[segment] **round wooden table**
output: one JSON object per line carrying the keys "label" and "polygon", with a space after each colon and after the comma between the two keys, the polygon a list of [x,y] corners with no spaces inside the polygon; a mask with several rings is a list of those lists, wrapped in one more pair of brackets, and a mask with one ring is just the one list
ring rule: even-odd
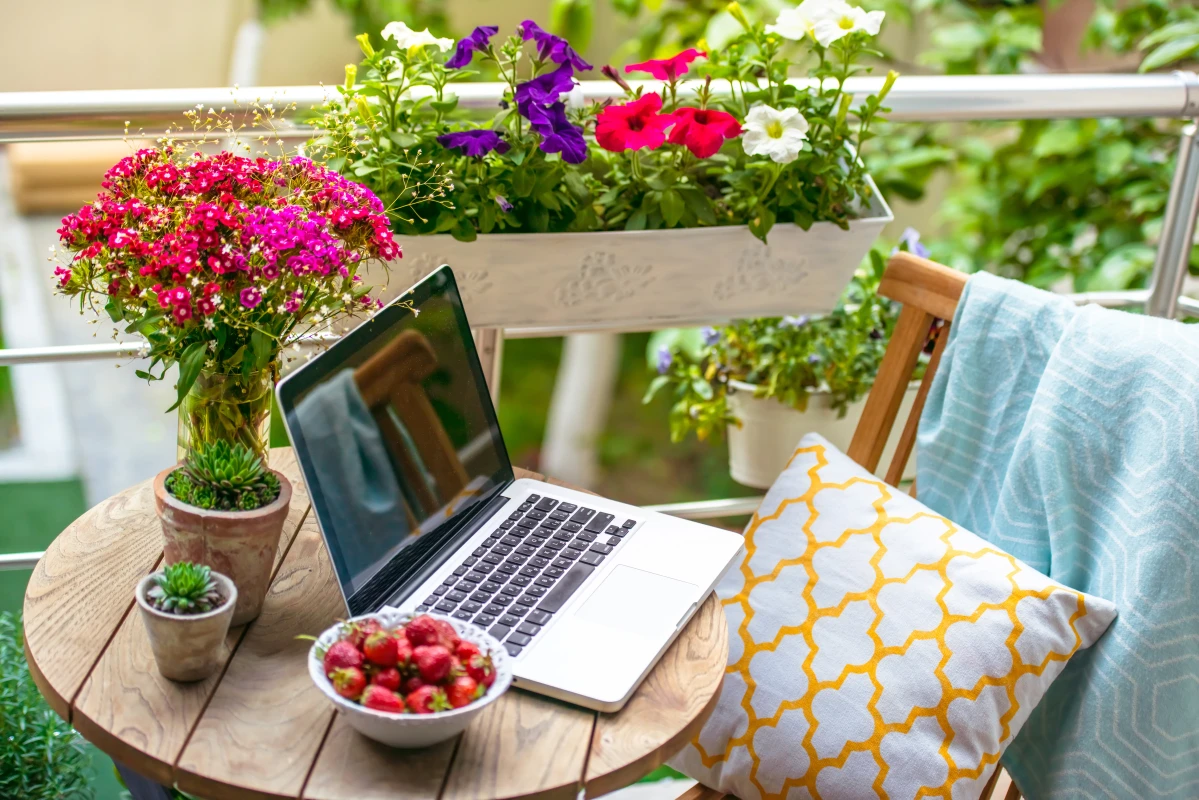
{"label": "round wooden table", "polygon": [[34,678],[50,705],[85,737],[117,761],[151,779],[215,800],[226,798],[503,798],[596,796],[628,784],[660,765],[696,734],[716,702],[727,659],[727,629],[720,603],[711,596],[620,713],[598,713],[514,689],[488,708],[461,737],[424,750],[402,751],[380,746],[354,732],[311,683],[304,660],[309,644],[294,637],[320,632],[347,613],[291,450],[274,450],[270,465],[290,477],[296,491],[276,559],[272,584],[260,618],[228,633],[225,668],[208,680],[192,684],[172,683],[157,672],[142,621],[131,600],[137,580],[159,566],[163,541],[149,480],[89,510],[51,544],[29,581],[24,606],[26,656]]}

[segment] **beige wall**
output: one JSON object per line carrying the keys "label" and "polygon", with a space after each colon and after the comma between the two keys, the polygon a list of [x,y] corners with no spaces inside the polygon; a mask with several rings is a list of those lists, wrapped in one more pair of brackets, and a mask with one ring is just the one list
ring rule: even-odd
{"label": "beige wall", "polygon": [[[199,3],[178,0],[59,0],[41,3],[0,0],[0,91],[202,87],[227,85],[232,48],[238,26],[253,11],[253,0],[203,0]],[[334,11],[328,0],[315,0],[312,11],[268,27],[263,46],[259,85],[297,85],[341,82],[344,65],[359,57],[347,19]],[[502,32],[510,32],[519,21],[531,17],[547,25],[549,0],[450,0],[450,18],[461,33],[478,24],[500,24]],[[589,57],[604,59],[628,36],[631,26],[612,11],[608,0],[595,0],[597,17]]]}

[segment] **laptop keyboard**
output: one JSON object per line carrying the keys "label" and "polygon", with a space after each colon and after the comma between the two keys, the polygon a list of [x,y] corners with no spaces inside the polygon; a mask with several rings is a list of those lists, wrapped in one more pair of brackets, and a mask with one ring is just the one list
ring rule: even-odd
{"label": "laptop keyboard", "polygon": [[534,638],[637,523],[631,518],[618,525],[613,515],[532,493],[479,547],[474,550],[416,610],[422,612],[431,610],[477,624],[503,643],[509,654],[516,657]]}

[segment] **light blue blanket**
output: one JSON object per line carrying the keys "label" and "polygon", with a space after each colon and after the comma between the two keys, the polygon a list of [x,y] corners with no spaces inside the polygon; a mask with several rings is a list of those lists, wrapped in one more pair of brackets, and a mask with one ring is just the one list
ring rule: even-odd
{"label": "light blue blanket", "polygon": [[1062,298],[980,272],[968,281],[921,419],[918,440],[918,495],[927,505],[1067,585],[1114,601],[1120,615],[1099,643],[1071,660],[1002,760],[1028,798],[1199,798],[1199,353],[1199,327],[1094,307],[1076,308]]}

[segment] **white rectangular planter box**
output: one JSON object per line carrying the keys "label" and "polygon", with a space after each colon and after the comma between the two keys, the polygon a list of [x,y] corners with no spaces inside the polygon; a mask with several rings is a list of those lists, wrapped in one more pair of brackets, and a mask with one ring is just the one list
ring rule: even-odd
{"label": "white rectangular planter box", "polygon": [[[850,222],[848,231],[829,223],[815,223],[807,232],[794,225],[775,225],[765,245],[742,226],[623,232],[480,235],[475,242],[463,243],[447,235],[399,238],[405,257],[392,263],[385,299],[392,299],[441,264],[450,264],[461,287],[471,324],[478,327],[644,330],[746,317],[825,312],[831,308],[877,237],[894,216],[875,188],[868,216]],[[382,284],[381,268],[366,280]]]}

